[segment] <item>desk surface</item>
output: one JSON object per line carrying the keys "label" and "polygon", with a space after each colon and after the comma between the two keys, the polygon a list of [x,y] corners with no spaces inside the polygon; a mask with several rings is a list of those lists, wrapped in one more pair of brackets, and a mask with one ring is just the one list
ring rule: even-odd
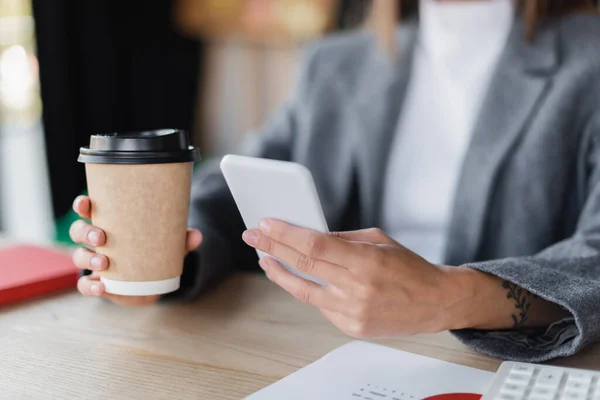
{"label": "desk surface", "polygon": [[[328,352],[350,340],[327,322],[317,310],[299,303],[262,276],[237,275],[218,289],[192,304],[163,304],[145,308],[123,308],[101,300],[84,298],[75,293],[68,293],[5,308],[0,311],[0,398],[29,398],[148,399],[152,398],[203,399],[239,399],[264,387],[314,361]],[[500,362],[472,352],[458,342],[447,333],[381,341],[377,342],[396,348],[486,370],[495,370]],[[600,369],[600,347],[592,347],[579,356],[557,362],[564,365]]]}

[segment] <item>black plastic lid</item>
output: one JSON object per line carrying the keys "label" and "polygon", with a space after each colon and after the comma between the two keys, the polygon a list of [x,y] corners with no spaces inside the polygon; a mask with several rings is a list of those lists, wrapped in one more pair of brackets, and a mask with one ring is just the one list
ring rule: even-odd
{"label": "black plastic lid", "polygon": [[81,147],[78,161],[82,163],[101,164],[148,164],[193,162],[200,159],[199,150],[189,145],[189,135],[185,130],[164,129],[159,130],[125,133],[119,133],[92,135],[90,141],[90,147]]}

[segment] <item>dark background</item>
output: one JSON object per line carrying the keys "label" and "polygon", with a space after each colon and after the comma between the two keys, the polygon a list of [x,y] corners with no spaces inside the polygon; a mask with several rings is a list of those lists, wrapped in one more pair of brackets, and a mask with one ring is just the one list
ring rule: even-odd
{"label": "dark background", "polygon": [[[80,1],[58,0],[32,0],[36,28],[42,97],[44,108],[43,116],[52,195],[55,217],[61,217],[70,209],[73,199],[86,189],[84,167],[76,161],[80,147],[88,145],[90,134],[164,128],[178,128],[192,131],[201,74],[203,46],[200,41],[182,36],[177,32],[172,19],[172,0],[86,0]],[[338,29],[353,28],[363,20],[372,0],[341,0],[337,24]]]}
{"label": "dark background", "polygon": [[171,19],[171,1],[167,0],[87,0],[81,1],[59,0],[32,0],[36,27],[46,142],[55,217],[61,216],[69,210],[73,199],[85,189],[84,167],[76,161],[80,147],[88,144],[90,135],[96,133],[164,128],[179,128],[191,130],[198,84],[202,46],[199,42],[182,36],[175,31]]}
{"label": "dark background", "polygon": [[[76,161],[80,147],[88,144],[90,135],[98,133],[120,132],[162,128],[178,128],[192,131],[202,64],[202,45],[200,41],[185,37],[176,31],[172,17],[173,2],[169,0],[90,0],[80,1],[58,0],[32,0],[36,29],[47,155],[55,218],[59,218],[69,211],[74,198],[86,189],[84,167]],[[352,28],[361,22],[370,4],[370,0],[341,0],[337,29]]]}

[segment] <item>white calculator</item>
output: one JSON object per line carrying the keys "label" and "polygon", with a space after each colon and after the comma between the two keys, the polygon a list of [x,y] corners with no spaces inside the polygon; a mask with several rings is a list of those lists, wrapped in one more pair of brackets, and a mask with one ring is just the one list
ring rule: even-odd
{"label": "white calculator", "polygon": [[483,396],[481,400],[600,400],[600,372],[586,370],[510,362],[504,362],[496,374],[491,387],[487,394]]}

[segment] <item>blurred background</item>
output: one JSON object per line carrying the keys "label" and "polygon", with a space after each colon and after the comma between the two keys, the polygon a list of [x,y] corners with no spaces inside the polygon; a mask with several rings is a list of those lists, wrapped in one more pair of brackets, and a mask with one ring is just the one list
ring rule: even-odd
{"label": "blurred background", "polygon": [[182,128],[190,131],[204,158],[216,157],[236,148],[246,133],[259,127],[266,117],[286,98],[293,83],[302,48],[308,42],[328,33],[358,27],[362,22],[370,5],[368,0],[160,0],[144,1],[88,0],[76,2],[67,0],[0,0],[0,234],[35,243],[55,241],[69,242],[68,227],[75,218],[71,209],[72,200],[86,189],[84,166],[76,162],[79,148],[88,144],[90,134],[162,128]]}
{"label": "blurred background", "polygon": [[363,23],[373,0],[84,0],[0,0],[0,233],[15,239],[42,243],[56,240],[68,243],[68,227],[76,217],[71,210],[72,199],[86,190],[84,166],[76,162],[80,146],[88,145],[90,134],[162,128],[182,128],[190,131],[204,158],[215,157],[235,149],[249,131],[257,128],[286,98],[293,83],[302,48],[306,43],[333,32],[357,28]]}

